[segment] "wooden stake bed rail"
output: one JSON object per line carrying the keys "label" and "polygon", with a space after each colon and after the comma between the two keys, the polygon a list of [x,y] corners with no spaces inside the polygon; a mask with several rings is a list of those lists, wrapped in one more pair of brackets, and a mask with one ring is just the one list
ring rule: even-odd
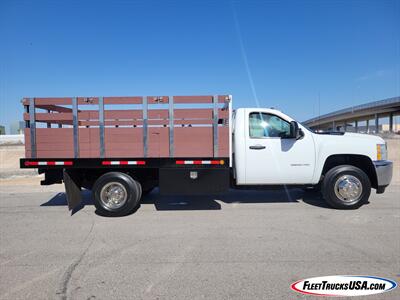
{"label": "wooden stake bed rail", "polygon": [[26,98],[22,101],[25,108],[24,119],[26,124],[25,133],[25,152],[26,158],[138,158],[157,158],[174,157],[179,158],[192,157],[205,158],[230,157],[230,133],[231,95],[219,95],[217,96],[156,96],[134,97],[81,97],[59,98]]}

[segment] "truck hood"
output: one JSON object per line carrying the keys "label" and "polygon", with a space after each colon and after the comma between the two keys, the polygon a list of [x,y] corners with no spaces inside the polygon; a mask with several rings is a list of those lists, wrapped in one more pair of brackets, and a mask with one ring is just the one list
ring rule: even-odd
{"label": "truck hood", "polygon": [[323,132],[321,133],[314,133],[319,137],[317,138],[328,139],[339,139],[337,138],[348,140],[360,139],[370,141],[371,143],[375,143],[380,144],[385,143],[385,142],[381,137],[373,135],[356,133],[344,132]]}
{"label": "truck hood", "polygon": [[368,140],[374,143],[384,144],[385,142],[381,137],[373,135],[366,134],[352,133],[346,132],[343,136],[343,137],[351,139],[363,139]]}
{"label": "truck hood", "polygon": [[385,143],[384,139],[378,136],[374,135],[360,133],[346,132],[315,132],[316,135],[324,139],[331,138],[337,139],[338,137],[342,139],[359,139],[368,140],[374,143],[383,144]]}
{"label": "truck hood", "polygon": [[367,156],[373,161],[377,159],[377,151],[376,144],[384,144],[385,142],[381,137],[367,134],[349,133],[345,133],[340,135],[336,134],[314,134],[314,140],[317,146],[317,150],[323,157],[327,157],[331,155],[342,154],[347,154],[362,155]]}

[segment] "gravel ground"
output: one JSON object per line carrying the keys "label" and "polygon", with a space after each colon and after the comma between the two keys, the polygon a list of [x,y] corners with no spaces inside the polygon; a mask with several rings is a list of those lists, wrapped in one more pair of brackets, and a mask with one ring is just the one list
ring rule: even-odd
{"label": "gravel ground", "polygon": [[[144,202],[135,214],[121,218],[104,218],[95,213],[90,194],[86,191],[82,207],[72,215],[68,212],[62,186],[41,187],[37,185],[39,177],[29,179],[1,180],[0,188],[0,299],[289,299],[305,297],[290,290],[290,284],[299,279],[317,276],[341,274],[360,274],[387,277],[399,282],[400,220],[399,186],[391,186],[384,195],[372,195],[369,204],[355,211],[341,211],[327,208],[318,196],[295,189],[288,191],[234,191],[219,197],[162,197],[153,192]],[[400,288],[390,292],[366,299],[400,299]]]}

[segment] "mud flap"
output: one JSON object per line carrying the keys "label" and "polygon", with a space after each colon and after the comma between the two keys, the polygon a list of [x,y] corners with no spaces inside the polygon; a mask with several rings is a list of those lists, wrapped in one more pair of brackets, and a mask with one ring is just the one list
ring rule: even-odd
{"label": "mud flap", "polygon": [[75,170],[65,170],[64,168],[63,173],[63,179],[65,187],[66,194],[68,205],[69,210],[72,210],[77,207],[80,203],[82,199],[81,194],[81,189],[79,177],[74,171]]}

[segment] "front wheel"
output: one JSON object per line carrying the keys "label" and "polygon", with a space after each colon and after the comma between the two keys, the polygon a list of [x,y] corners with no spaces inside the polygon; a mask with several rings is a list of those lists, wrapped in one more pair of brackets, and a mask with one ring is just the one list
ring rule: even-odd
{"label": "front wheel", "polygon": [[102,215],[111,216],[121,216],[126,215],[133,211],[136,206],[138,205],[142,192],[140,184],[127,174],[119,172],[110,172],[103,175],[97,179],[93,187],[94,199],[94,203],[97,209]]}
{"label": "front wheel", "polygon": [[371,191],[371,184],[369,179],[365,172],[358,168],[350,165],[342,165],[333,168],[327,172],[322,184],[322,191],[323,197],[331,207],[339,209],[354,209],[358,208],[367,202]]}

